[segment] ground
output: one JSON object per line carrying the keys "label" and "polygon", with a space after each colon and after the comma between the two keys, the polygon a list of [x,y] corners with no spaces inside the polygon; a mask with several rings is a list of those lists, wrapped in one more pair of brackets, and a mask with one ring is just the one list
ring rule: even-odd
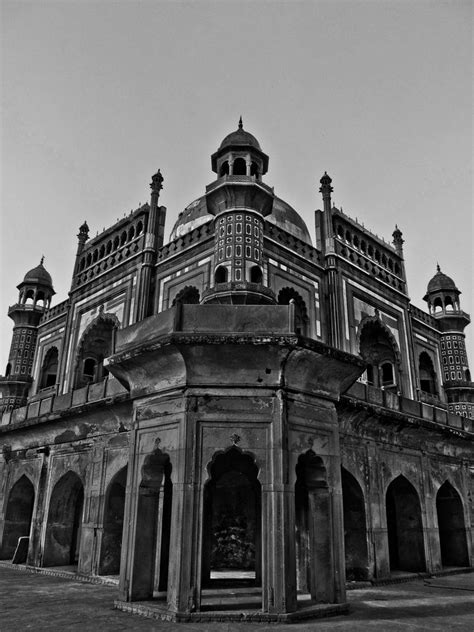
{"label": "ground", "polygon": [[123,613],[113,609],[113,602],[117,592],[117,586],[97,585],[15,569],[2,564],[0,570],[0,632],[31,630],[51,632],[69,630],[102,632],[126,630],[130,632],[140,631],[157,632],[239,632],[243,631],[302,632],[331,632],[335,631],[366,632],[373,630],[380,632],[416,632],[420,631],[439,632],[453,631],[471,632],[474,628],[474,573],[461,574],[349,591],[348,596],[351,606],[351,614],[323,620],[284,625],[276,624],[203,623],[180,624],[155,621]]}

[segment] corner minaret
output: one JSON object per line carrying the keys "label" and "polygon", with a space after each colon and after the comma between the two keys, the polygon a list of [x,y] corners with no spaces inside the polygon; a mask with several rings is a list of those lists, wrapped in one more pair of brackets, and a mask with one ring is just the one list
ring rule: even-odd
{"label": "corner minaret", "polygon": [[42,257],[40,264],[28,272],[21,283],[17,287],[19,291],[18,302],[9,308],[8,315],[14,322],[13,334],[5,376],[0,378],[0,391],[2,395],[0,402],[0,412],[7,411],[25,404],[32,378],[32,368],[36,347],[39,322],[45,311],[49,309],[54,291],[51,277],[43,265],[44,258]]}
{"label": "corner minaret", "polygon": [[470,322],[470,315],[461,310],[459,298],[461,293],[453,280],[442,272],[438,263],[436,273],[429,283],[424,299],[428,304],[429,312],[437,321],[441,332],[440,347],[440,353],[442,364],[443,384],[447,397],[450,412],[474,419],[474,384],[471,379],[471,375],[466,351],[464,329]]}

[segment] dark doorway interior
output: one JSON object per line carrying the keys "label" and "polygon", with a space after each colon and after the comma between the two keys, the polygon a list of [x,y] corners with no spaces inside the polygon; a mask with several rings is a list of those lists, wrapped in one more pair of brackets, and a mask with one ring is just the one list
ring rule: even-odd
{"label": "dark doorway interior", "polygon": [[204,494],[204,516],[202,578],[202,586],[232,584],[261,585],[261,487],[257,478],[258,470],[252,457],[244,454],[238,448],[233,447],[224,453],[217,455],[210,468],[211,480],[206,484]]}
{"label": "dark doorway interior", "polygon": [[386,495],[386,508],[390,566],[390,571],[397,571],[418,572],[426,570],[421,512],[419,497],[413,485],[403,476],[398,476],[388,487]]}
{"label": "dark doorway interior", "polygon": [[469,564],[463,508],[461,499],[458,493],[447,480],[440,488],[437,494],[436,499],[442,566],[469,566]]}
{"label": "dark doorway interior", "polygon": [[120,570],[123,524],[124,517],[125,495],[127,475],[127,467],[125,466],[114,476],[107,489],[105,503],[104,522],[99,573],[103,575],[114,575],[119,574]]}
{"label": "dark doorway interior", "polygon": [[342,480],[344,523],[345,557],[346,581],[359,581],[368,579],[368,556],[366,522],[366,517],[364,499],[361,487],[355,478],[346,470],[342,468]]}
{"label": "dark doorway interior", "polygon": [[5,522],[1,555],[2,559],[11,559],[14,553],[20,537],[29,536],[30,534],[31,521],[34,503],[34,489],[30,480],[23,474],[20,479],[13,485],[9,494],[7,504],[5,515]]}
{"label": "dark doorway interior", "polygon": [[84,496],[83,485],[78,475],[69,470],[56,484],[51,495],[46,534],[46,539],[43,566],[51,566],[77,565],[79,556],[80,540]]}

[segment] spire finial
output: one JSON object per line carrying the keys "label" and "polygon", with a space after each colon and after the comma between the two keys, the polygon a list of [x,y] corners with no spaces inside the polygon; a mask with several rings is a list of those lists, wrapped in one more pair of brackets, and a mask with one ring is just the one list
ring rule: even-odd
{"label": "spire finial", "polygon": [[44,255],[42,255],[40,263],[40,265],[43,265],[44,259]]}
{"label": "spire finial", "polygon": [[437,272],[441,272],[440,266],[438,262],[437,263]]}
{"label": "spire finial", "polygon": [[238,127],[239,129],[243,129],[243,125],[242,116],[240,116],[239,123],[238,122]]}

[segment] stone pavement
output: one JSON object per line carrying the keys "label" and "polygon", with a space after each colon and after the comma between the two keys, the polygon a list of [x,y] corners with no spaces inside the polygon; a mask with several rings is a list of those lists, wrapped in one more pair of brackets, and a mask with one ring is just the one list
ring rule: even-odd
{"label": "stone pavement", "polygon": [[351,614],[322,620],[289,624],[252,624],[224,623],[182,624],[154,621],[116,611],[112,606],[117,590],[115,586],[97,585],[10,568],[2,564],[0,568],[0,632],[21,632],[28,630],[56,632],[68,630],[103,632],[109,631],[186,632],[241,632],[245,631],[284,632],[369,632],[373,630],[379,632],[448,632],[474,632],[474,573],[461,574],[349,591],[348,596],[351,606]]}

